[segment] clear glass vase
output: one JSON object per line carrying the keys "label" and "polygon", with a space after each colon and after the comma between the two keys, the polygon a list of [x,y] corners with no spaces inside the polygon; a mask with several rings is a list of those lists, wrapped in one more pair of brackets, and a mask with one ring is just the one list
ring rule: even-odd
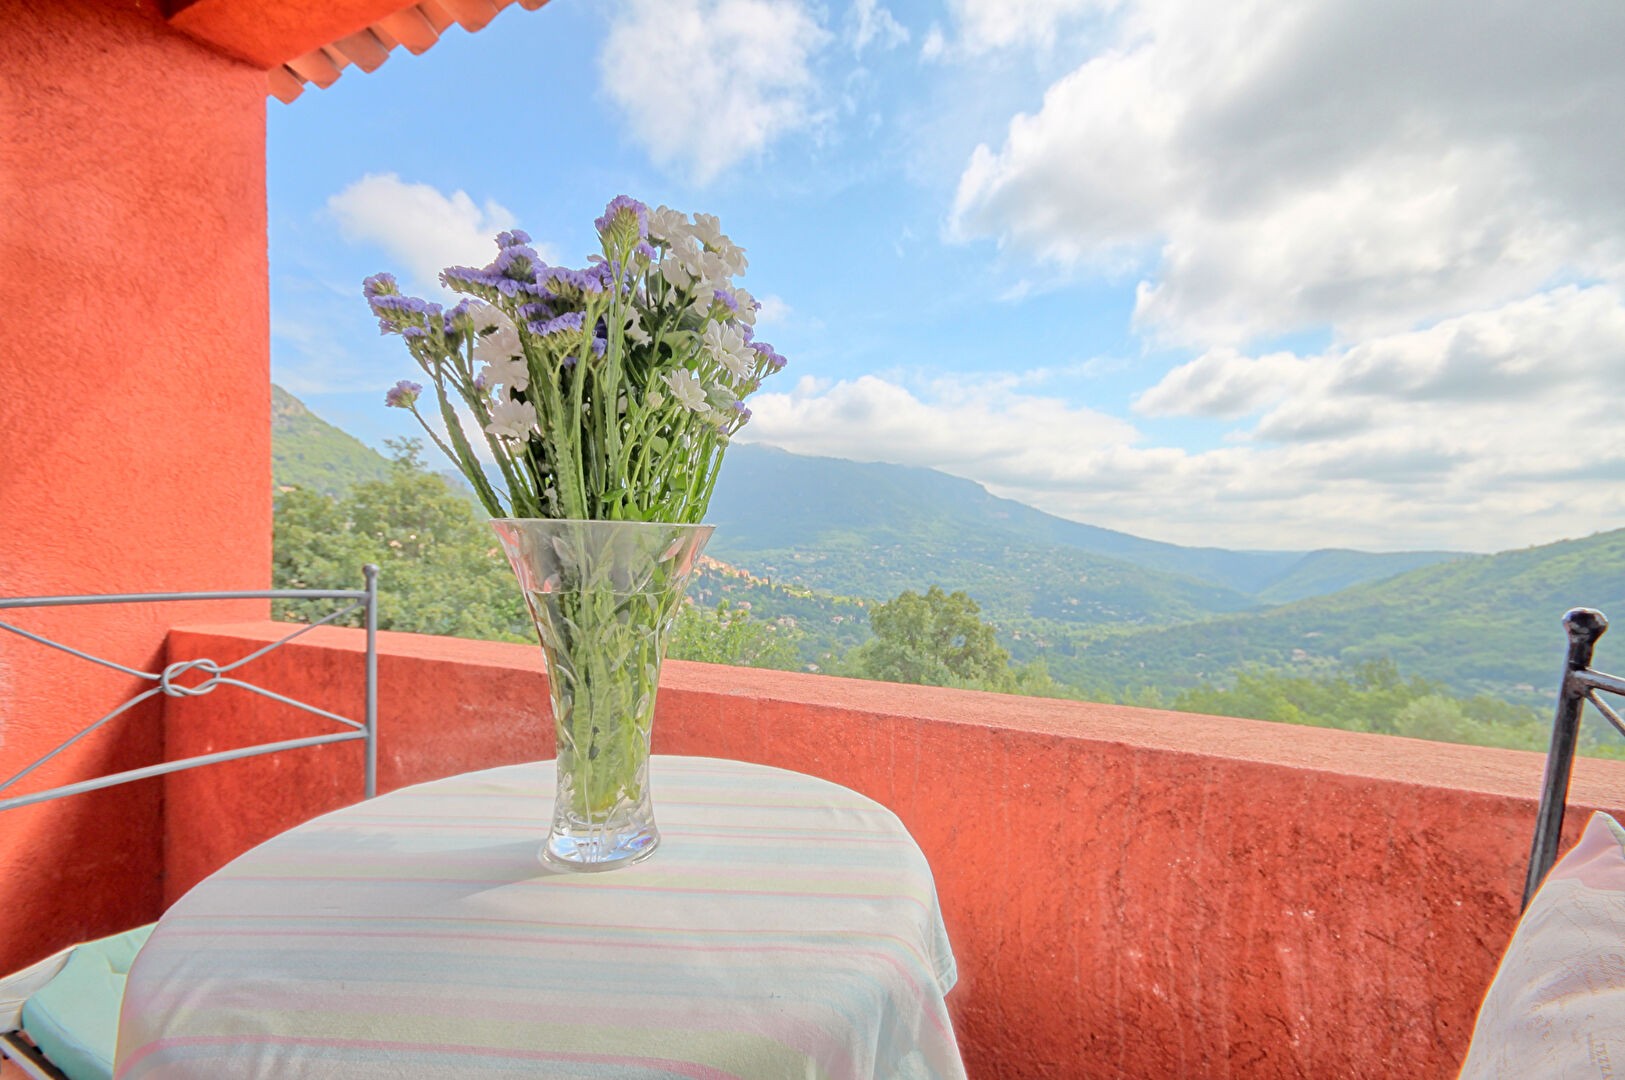
{"label": "clear glass vase", "polygon": [[651,855],[659,842],[648,781],[651,728],[666,638],[712,526],[629,522],[506,518],[491,521],[518,579],[544,651],[557,741],[557,788],[551,829],[541,857],[547,862],[575,870],[602,870],[626,865]]}

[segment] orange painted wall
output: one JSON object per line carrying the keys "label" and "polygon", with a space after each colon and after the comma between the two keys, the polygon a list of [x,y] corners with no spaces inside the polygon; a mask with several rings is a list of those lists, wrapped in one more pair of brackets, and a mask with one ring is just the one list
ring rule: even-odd
{"label": "orange painted wall", "polygon": [[[151,2],[0,0],[0,423],[0,596],[267,586],[270,566],[269,348],[264,153],[265,75],[167,27]],[[0,813],[0,973],[72,941],[118,930],[157,914],[161,900],[161,782]],[[0,633],[0,777],[106,711],[132,687],[130,680]],[[12,619],[137,666],[162,664],[166,628],[197,613],[170,609],[87,609],[17,615]],[[127,715],[71,753],[44,778],[55,782],[162,759],[161,708]],[[267,605],[238,602],[224,617],[260,617]]]}
{"label": "orange painted wall", "polygon": [[[819,775],[861,791],[897,811],[931,861],[962,978],[948,1001],[972,1078],[1232,1078],[1358,1077],[1369,1080],[1452,1076],[1470,1037],[1472,1019],[1514,923],[1543,763],[1539,755],[1251,721],[669,662],[655,724],[655,751],[751,760]],[[537,648],[388,633],[380,635],[380,788],[554,753]],[[170,778],[167,825],[171,898],[251,844],[360,794],[360,752],[344,745]],[[362,634],[324,629],[267,666],[267,678],[344,710],[359,707]],[[203,699],[169,706],[171,748],[289,731],[263,704]],[[1588,809],[1625,807],[1625,763],[1583,760],[1576,767],[1568,842],[1576,836]],[[170,642],[176,655],[241,655],[281,633],[276,623],[177,630]]]}

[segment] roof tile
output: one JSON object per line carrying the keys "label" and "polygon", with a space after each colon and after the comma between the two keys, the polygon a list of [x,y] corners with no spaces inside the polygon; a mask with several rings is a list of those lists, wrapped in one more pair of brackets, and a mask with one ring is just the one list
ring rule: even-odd
{"label": "roof tile", "polygon": [[428,50],[439,38],[439,31],[418,7],[413,6],[386,17],[373,26],[374,32],[382,31],[414,54],[420,54]]}
{"label": "roof tile", "polygon": [[339,39],[330,47],[341,52],[364,71],[369,73],[375,70],[387,60],[390,48],[380,40],[370,28]]}
{"label": "roof tile", "polygon": [[286,67],[299,77],[322,88],[330,87],[339,77],[342,65],[335,62],[325,47],[313,51],[289,61]]}
{"label": "roof tile", "polygon": [[488,0],[440,0],[452,13],[462,27],[471,33],[481,30],[499,13],[500,5]]}
{"label": "roof tile", "polygon": [[352,63],[368,73],[382,65],[396,46],[403,46],[416,55],[427,51],[453,22],[474,33],[488,25],[499,12],[515,3],[527,11],[536,11],[549,0],[421,0],[379,19],[369,27],[342,37],[268,71],[268,93],[287,104],[298,98],[308,82],[323,88],[333,85],[344,68]]}

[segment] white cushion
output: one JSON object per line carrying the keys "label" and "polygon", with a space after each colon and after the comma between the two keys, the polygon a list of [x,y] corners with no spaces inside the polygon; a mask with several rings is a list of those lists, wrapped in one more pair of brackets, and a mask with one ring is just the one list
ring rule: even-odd
{"label": "white cushion", "polygon": [[1625,829],[1605,813],[1594,813],[1579,843],[1557,863],[1523,915],[1480,1010],[1460,1080],[1573,1080],[1625,1076]]}

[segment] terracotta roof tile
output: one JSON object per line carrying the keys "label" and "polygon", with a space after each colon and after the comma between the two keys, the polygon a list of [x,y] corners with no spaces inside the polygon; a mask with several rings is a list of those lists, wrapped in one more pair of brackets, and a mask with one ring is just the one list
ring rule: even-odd
{"label": "terracotta roof tile", "polygon": [[368,29],[346,36],[333,43],[330,47],[339,51],[364,71],[369,73],[377,69],[388,58],[389,48],[376,35],[372,30]]}
{"label": "terracotta roof tile", "polygon": [[419,0],[417,7],[431,23],[436,31],[443,33],[456,19],[448,8],[439,0]]}
{"label": "terracotta roof tile", "polygon": [[452,13],[460,25],[469,32],[476,32],[484,28],[499,13],[499,7],[491,0],[440,0]]}
{"label": "terracotta roof tile", "polygon": [[271,95],[286,103],[291,103],[303,92],[304,82],[285,66],[279,66],[268,73],[269,90]]}
{"label": "terracotta roof tile", "polygon": [[424,13],[414,6],[386,17],[371,27],[372,32],[385,42],[396,42],[415,54],[421,54],[429,49],[438,39],[439,33]]}
{"label": "terracotta roof tile", "polygon": [[502,10],[516,3],[527,12],[541,9],[549,0],[421,0],[417,3],[382,17],[370,26],[282,64],[268,72],[268,93],[287,104],[297,98],[308,83],[325,89],[338,79],[343,69],[352,64],[367,72],[375,71],[398,45],[417,55],[427,51],[453,22],[469,32],[476,32],[488,25]]}
{"label": "terracotta roof tile", "polygon": [[340,76],[342,68],[347,61],[341,55],[338,61],[328,53],[328,49],[324,47],[310,52],[287,63],[285,67],[302,80],[313,83],[322,88],[330,87]]}

